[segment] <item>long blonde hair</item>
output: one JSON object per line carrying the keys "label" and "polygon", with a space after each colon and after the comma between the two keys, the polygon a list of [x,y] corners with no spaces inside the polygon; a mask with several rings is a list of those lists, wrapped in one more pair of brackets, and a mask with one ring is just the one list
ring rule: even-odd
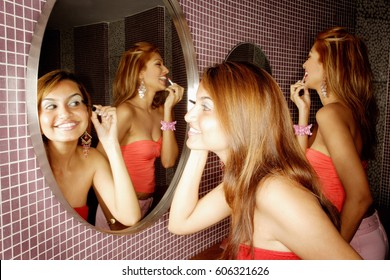
{"label": "long blonde hair", "polygon": [[226,199],[232,210],[231,223],[231,232],[223,258],[232,259],[236,257],[240,243],[247,242],[253,247],[253,224],[256,193],[259,183],[272,176],[283,176],[302,185],[316,195],[323,208],[335,225],[339,228],[339,219],[337,210],[322,194],[315,174],[295,138],[291,117],[284,97],[279,87],[272,77],[264,70],[250,63],[238,62],[224,62],[208,69],[203,73],[202,84],[213,100],[217,116],[225,132],[229,137],[229,151],[224,172],[223,181]]}
{"label": "long blonde hair", "polygon": [[319,55],[320,61],[323,65],[324,69],[327,88],[339,98],[351,109],[355,120],[360,128],[363,142],[362,159],[366,160],[374,157],[374,153],[377,142],[376,126],[379,112],[373,90],[373,76],[369,61],[367,48],[364,42],[356,36],[348,32],[345,28],[339,27],[334,27],[323,31],[318,34],[315,41],[314,46]]}

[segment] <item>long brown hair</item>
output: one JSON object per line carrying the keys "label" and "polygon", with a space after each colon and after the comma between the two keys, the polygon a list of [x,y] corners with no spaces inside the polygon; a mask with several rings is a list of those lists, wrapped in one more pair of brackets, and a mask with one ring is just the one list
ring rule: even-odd
{"label": "long brown hair", "polygon": [[223,258],[232,259],[236,257],[240,243],[247,242],[253,247],[254,215],[256,193],[259,183],[272,176],[282,176],[300,184],[309,190],[317,197],[323,208],[335,225],[339,228],[339,218],[337,210],[322,194],[314,172],[295,138],[292,121],[285,99],[279,87],[272,77],[264,70],[250,63],[238,62],[224,62],[208,69],[203,73],[202,84],[214,101],[216,113],[226,134],[229,135],[229,151],[224,172],[223,182],[226,199],[232,210],[231,223],[231,232]]}
{"label": "long brown hair", "polygon": [[[154,53],[160,53],[158,47],[150,43],[146,42],[137,42],[123,54],[120,60],[119,64],[113,84],[113,88],[114,106],[117,106],[129,100],[138,94],[138,89],[140,85],[139,75],[141,71],[145,69],[147,63],[151,58]],[[158,98],[162,96],[157,94],[151,107],[157,108],[160,105],[162,101]]]}
{"label": "long brown hair", "polygon": [[362,159],[366,160],[374,157],[375,148],[377,144],[377,139],[376,126],[379,112],[373,90],[373,76],[368,56],[367,48],[364,42],[356,36],[348,32],[345,28],[339,27],[334,27],[320,32],[317,36],[314,45],[315,49],[319,53],[320,61],[323,65],[324,69],[327,88],[345,103],[351,110],[355,120],[359,125],[363,142]]}

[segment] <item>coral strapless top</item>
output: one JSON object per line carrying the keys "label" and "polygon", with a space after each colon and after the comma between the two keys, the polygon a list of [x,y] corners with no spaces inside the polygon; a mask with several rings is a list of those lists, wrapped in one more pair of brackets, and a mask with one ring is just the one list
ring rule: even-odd
{"label": "coral strapless top", "polygon": [[[308,160],[316,172],[319,178],[322,188],[324,195],[335,205],[337,209],[341,212],[345,201],[346,196],[345,191],[341,182],[338,175],[332,160],[330,157],[316,150],[308,148],[306,151],[306,156]],[[367,161],[362,161],[362,165],[365,170],[368,165]]]}
{"label": "coral strapless top", "polygon": [[88,219],[88,217],[89,209],[87,205],[85,205],[81,207],[74,207],[74,209],[81,217],[87,221]]}
{"label": "coral strapless top", "polygon": [[162,144],[162,136],[157,142],[151,140],[140,140],[121,147],[122,154],[128,171],[130,175],[134,188],[136,192],[145,193],[153,193],[155,190],[155,168],[154,164],[157,157],[160,157]]}
{"label": "coral strapless top", "polygon": [[[301,260],[298,256],[291,252],[286,252],[276,251],[258,248],[254,247],[254,260]],[[251,250],[250,246],[244,244],[240,244],[239,251],[237,257],[238,260],[250,260],[252,259]]]}
{"label": "coral strapless top", "polygon": [[310,148],[306,150],[306,156],[308,160],[314,169],[318,176],[324,195],[335,205],[337,209],[341,212],[345,199],[346,195],[342,184],[340,180],[332,160],[330,157],[316,150]]}

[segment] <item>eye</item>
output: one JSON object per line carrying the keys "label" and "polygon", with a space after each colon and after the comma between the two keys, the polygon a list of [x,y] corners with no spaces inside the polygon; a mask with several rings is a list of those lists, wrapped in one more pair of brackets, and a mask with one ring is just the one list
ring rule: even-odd
{"label": "eye", "polygon": [[202,102],[201,106],[203,107],[203,111],[210,111],[214,108],[213,107],[210,103],[209,105],[208,102]]}
{"label": "eye", "polygon": [[74,97],[70,100],[69,101],[68,106],[73,107],[77,107],[83,104],[84,104],[83,101],[82,97],[80,96],[76,96]]}
{"label": "eye", "polygon": [[57,108],[57,105],[50,103],[46,104],[45,104],[42,106],[44,110],[53,110]]}
{"label": "eye", "polygon": [[70,107],[76,107],[80,105],[81,103],[82,105],[82,102],[77,100],[73,101],[72,100],[69,104]]}

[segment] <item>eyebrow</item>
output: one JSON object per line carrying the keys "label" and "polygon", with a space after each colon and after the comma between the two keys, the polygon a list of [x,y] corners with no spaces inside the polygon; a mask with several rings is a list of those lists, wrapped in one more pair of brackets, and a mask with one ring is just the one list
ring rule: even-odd
{"label": "eyebrow", "polygon": [[206,100],[205,99],[212,101],[213,100],[209,97],[207,96],[203,96],[199,98],[202,100]]}
{"label": "eyebrow", "polygon": [[[69,100],[76,96],[80,96],[83,100],[84,99],[81,93],[76,93],[72,94],[69,98],[66,99]],[[43,97],[42,102],[47,100],[51,101],[56,99],[53,98],[44,98]]]}

